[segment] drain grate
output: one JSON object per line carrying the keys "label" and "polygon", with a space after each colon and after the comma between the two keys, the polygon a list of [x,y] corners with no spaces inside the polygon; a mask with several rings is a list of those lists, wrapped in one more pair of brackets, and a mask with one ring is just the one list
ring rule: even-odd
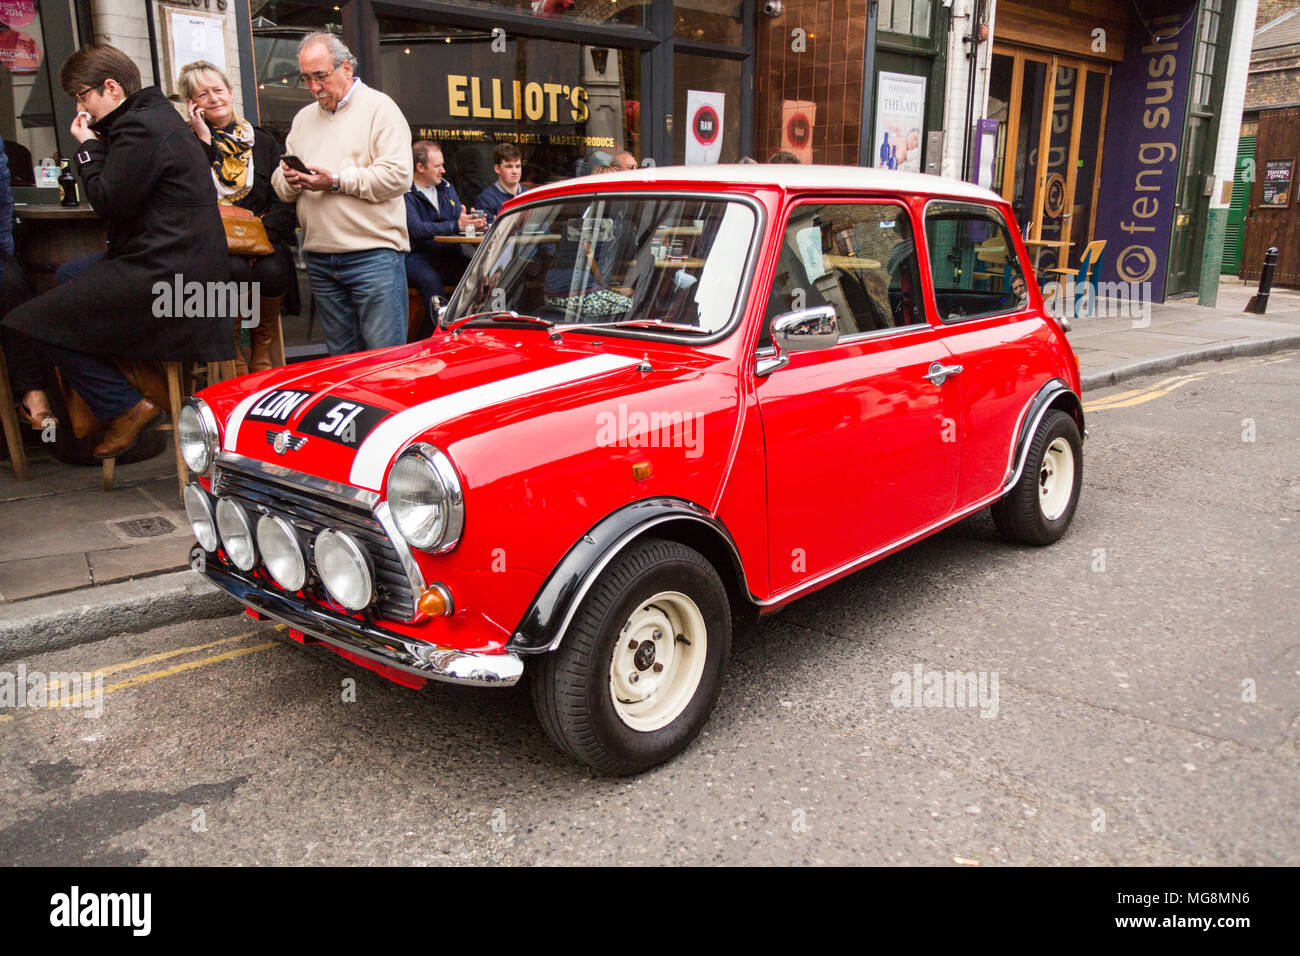
{"label": "drain grate", "polygon": [[174,533],[178,529],[168,518],[162,515],[150,515],[137,518],[112,522],[113,527],[126,537],[136,539],[156,537]]}

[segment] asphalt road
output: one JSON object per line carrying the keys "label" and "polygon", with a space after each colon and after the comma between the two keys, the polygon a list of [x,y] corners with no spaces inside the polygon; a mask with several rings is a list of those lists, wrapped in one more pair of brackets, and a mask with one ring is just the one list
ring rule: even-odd
{"label": "asphalt road", "polygon": [[[522,689],[480,691],[437,685],[413,692],[243,617],[170,627],[4,664],[3,672],[107,671],[99,718],[82,709],[0,708],[0,860],[21,864],[447,863],[1300,864],[1300,608],[1297,531],[1300,520],[1300,352],[1193,367],[1091,394],[1084,494],[1071,532],[1048,550],[1006,547],[984,513],[788,608],[734,646],[722,699],[702,738],[675,761],[635,779],[597,779],[549,745]],[[897,706],[916,668],[984,675],[984,706]],[[355,679],[355,702],[344,701],[348,678]]]}

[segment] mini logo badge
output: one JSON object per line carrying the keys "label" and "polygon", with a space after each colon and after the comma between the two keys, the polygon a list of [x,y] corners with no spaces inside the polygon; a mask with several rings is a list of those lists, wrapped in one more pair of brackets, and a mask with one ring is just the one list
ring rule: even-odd
{"label": "mini logo badge", "polygon": [[282,455],[287,451],[300,449],[306,442],[306,437],[293,436],[288,429],[277,432],[268,429],[266,433],[267,439],[276,453]]}

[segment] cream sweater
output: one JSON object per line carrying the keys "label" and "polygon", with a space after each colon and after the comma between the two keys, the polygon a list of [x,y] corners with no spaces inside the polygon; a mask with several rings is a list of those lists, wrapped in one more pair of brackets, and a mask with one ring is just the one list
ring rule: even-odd
{"label": "cream sweater", "polygon": [[339,174],[340,193],[304,191],[291,188],[278,165],[272,176],[272,186],[283,201],[297,204],[298,219],[304,230],[304,249],[309,252],[339,253],[388,248],[407,253],[410,249],[404,197],[412,182],[413,171],[410,128],[398,105],[387,95],[358,82],[345,102],[333,114],[314,102],[297,112],[286,140],[286,153],[298,156],[308,167],[320,167]]}

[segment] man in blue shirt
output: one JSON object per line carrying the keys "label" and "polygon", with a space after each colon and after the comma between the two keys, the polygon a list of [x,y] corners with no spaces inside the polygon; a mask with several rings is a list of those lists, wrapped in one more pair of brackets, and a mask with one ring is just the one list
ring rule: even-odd
{"label": "man in blue shirt", "polygon": [[436,243],[435,237],[456,235],[472,223],[480,230],[487,224],[482,217],[472,217],[458,196],[454,186],[444,178],[445,166],[440,145],[422,139],[412,144],[414,167],[412,188],[405,194],[407,225],[412,249],[405,262],[408,285],[417,288],[432,317],[436,316],[436,307],[430,304],[433,297],[444,297],[444,285],[458,283],[469,261],[457,245]]}
{"label": "man in blue shirt", "polygon": [[501,143],[493,149],[493,165],[498,178],[496,182],[488,186],[479,196],[476,201],[476,208],[487,215],[489,223],[496,217],[504,203],[509,199],[525,191],[521,184],[522,168],[522,157],[520,151],[513,144]]}

